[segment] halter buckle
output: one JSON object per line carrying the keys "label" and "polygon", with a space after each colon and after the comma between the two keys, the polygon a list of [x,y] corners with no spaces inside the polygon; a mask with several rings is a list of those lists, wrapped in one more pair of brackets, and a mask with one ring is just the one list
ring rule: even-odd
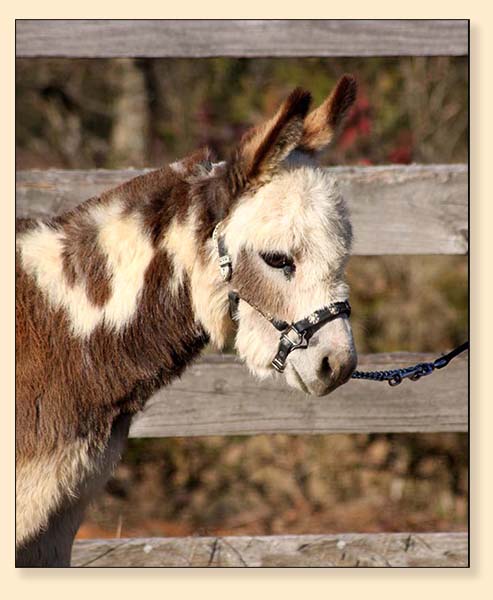
{"label": "halter buckle", "polygon": [[[291,325],[286,331],[281,334],[281,340],[285,339],[290,346],[291,346],[290,351],[299,348],[306,348],[308,345],[308,341],[306,338],[306,331],[299,332],[295,327]],[[293,332],[296,339],[294,340],[289,336]]]}
{"label": "halter buckle", "polygon": [[[276,355],[272,361],[272,365],[277,371],[281,373],[284,371],[287,358],[292,351],[299,348],[308,348],[308,341],[306,337],[306,331],[299,332],[292,324],[287,330],[283,332],[280,338],[278,350]],[[294,339],[289,335],[294,334]]]}
{"label": "halter buckle", "polygon": [[224,254],[219,257],[219,264],[221,276],[224,281],[228,281],[231,279],[232,271],[232,262],[231,258],[228,254]]}

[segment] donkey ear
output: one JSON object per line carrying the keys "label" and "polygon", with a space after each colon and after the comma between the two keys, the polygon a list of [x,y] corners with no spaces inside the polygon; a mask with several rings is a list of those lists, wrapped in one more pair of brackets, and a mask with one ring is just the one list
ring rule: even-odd
{"label": "donkey ear", "polygon": [[303,123],[309,107],[311,96],[309,92],[296,88],[281,106],[275,116],[265,123],[246,132],[233,154],[232,158],[228,163],[228,182],[231,192],[235,195],[247,189],[264,184],[273,176],[281,162],[299,145],[303,135]]}
{"label": "donkey ear", "polygon": [[357,90],[357,83],[353,76],[345,74],[341,77],[329,97],[316,109],[311,112],[305,120],[302,138],[298,147],[299,150],[311,153],[322,150],[331,142],[336,135],[356,98]]}

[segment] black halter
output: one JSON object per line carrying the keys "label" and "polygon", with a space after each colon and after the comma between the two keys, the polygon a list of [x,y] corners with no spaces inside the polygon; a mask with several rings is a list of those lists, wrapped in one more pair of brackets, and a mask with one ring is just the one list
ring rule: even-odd
{"label": "black halter", "polygon": [[[315,332],[328,322],[343,316],[349,317],[351,313],[351,307],[347,300],[332,303],[315,311],[308,316],[296,322],[290,323],[276,318],[264,312],[254,304],[241,296],[235,290],[228,293],[231,318],[235,321],[239,321],[238,308],[240,299],[247,303],[272,324],[281,334],[277,352],[271,364],[279,373],[284,371],[288,355],[295,349],[308,347],[309,341]],[[231,280],[232,274],[232,262],[225,245],[224,238],[219,235],[220,222],[215,228],[212,237],[216,244],[219,257],[219,263],[222,279],[227,282]]]}

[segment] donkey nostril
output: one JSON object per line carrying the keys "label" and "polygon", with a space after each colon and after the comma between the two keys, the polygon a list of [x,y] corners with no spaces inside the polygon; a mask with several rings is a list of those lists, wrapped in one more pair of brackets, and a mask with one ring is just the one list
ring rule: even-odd
{"label": "donkey nostril", "polygon": [[324,377],[330,376],[332,370],[331,369],[328,357],[324,357],[321,364],[320,370],[320,374],[323,378]]}

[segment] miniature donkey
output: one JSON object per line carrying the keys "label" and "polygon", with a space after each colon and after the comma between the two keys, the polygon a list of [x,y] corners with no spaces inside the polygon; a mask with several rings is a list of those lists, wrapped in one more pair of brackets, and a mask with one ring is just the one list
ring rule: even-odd
{"label": "miniature donkey", "polygon": [[[252,372],[261,378],[276,372],[271,363],[279,348],[280,330],[297,321],[324,325],[311,329],[309,345],[285,340],[295,352],[283,352],[282,365],[288,384],[309,394],[324,395],[348,380],[357,363],[349,320],[344,270],[351,246],[351,227],[346,207],[333,177],[313,164],[315,155],[330,143],[356,96],[356,83],[351,76],[343,76],[323,105],[309,113],[310,93],[296,88],[271,119],[246,133],[226,162],[212,163],[209,150],[200,151],[181,161],[136,178],[51,220],[19,220],[17,240],[16,319],[17,351],[16,476],[16,556],[18,566],[69,566],[72,543],[87,504],[107,480],[124,447],[131,418],[157,389],[175,380],[210,341],[220,349],[233,331],[230,300],[235,300],[236,348]],[[331,321],[319,308],[344,305]]]}

